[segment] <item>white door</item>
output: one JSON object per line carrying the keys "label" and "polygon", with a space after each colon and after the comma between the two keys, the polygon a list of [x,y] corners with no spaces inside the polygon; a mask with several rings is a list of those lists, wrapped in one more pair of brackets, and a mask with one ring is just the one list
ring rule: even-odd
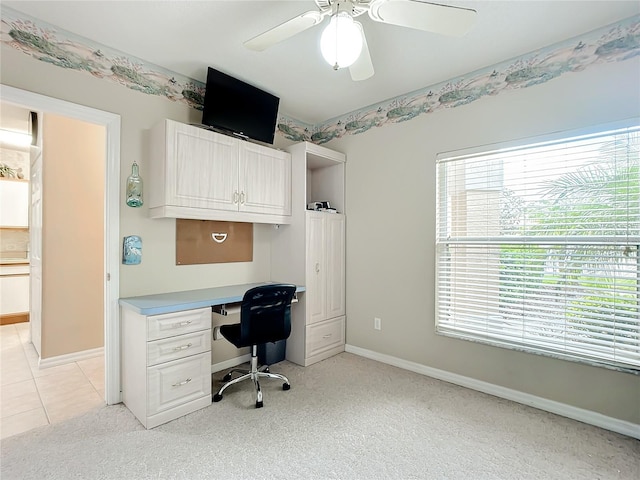
{"label": "white door", "polygon": [[42,214],[43,210],[42,201],[42,149],[38,146],[32,146],[30,154],[30,209],[31,215],[29,228],[30,284],[30,305],[29,316],[31,336],[31,340],[39,356],[41,355],[42,276]]}
{"label": "white door", "polygon": [[324,217],[329,214],[307,212],[307,218],[306,225],[307,229],[306,258],[306,292],[307,318],[307,325],[327,319],[326,318],[326,271],[325,273],[326,244],[324,222]]}
{"label": "white door", "polygon": [[345,304],[345,216],[340,214],[327,214],[325,219],[326,227],[326,252],[327,256],[326,260],[327,306],[327,317],[332,318],[344,315],[346,314]]}

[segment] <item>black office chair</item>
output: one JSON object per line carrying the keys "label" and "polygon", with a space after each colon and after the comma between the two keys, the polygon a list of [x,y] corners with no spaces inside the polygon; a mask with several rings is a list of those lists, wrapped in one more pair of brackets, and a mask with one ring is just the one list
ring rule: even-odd
{"label": "black office chair", "polygon": [[[242,300],[239,324],[225,325],[220,326],[220,333],[229,341],[238,348],[251,346],[250,370],[244,370],[234,369],[222,378],[225,383],[213,397],[213,402],[217,402],[222,399],[224,391],[232,385],[248,379],[253,381],[257,392],[256,409],[263,406],[262,394],[258,378],[276,378],[284,381],[283,390],[290,390],[290,382],[285,376],[270,372],[268,366],[258,367],[258,345],[283,340],[289,337],[291,330],[291,319],[290,314],[291,302],[296,290],[296,285],[280,284],[269,284],[255,287],[246,292]],[[243,374],[235,379],[231,379],[235,372]]]}

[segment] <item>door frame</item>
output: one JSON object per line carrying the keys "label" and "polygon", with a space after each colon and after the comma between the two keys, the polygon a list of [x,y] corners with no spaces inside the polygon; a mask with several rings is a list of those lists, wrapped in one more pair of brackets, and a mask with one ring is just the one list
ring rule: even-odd
{"label": "door frame", "polygon": [[105,394],[105,401],[109,405],[121,402],[120,353],[119,294],[120,243],[119,234],[120,148],[120,134],[121,120],[119,115],[66,101],[0,84],[0,98],[4,102],[44,113],[50,113],[104,126],[106,131],[106,141],[104,223],[105,240],[104,255],[104,310]]}

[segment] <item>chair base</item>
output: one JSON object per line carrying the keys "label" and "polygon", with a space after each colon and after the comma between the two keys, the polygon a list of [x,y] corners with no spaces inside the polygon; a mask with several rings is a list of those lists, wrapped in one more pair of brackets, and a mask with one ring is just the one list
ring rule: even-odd
{"label": "chair base", "polygon": [[[212,402],[219,402],[223,397],[223,392],[229,387],[242,381],[252,379],[256,390],[256,408],[263,408],[263,398],[259,380],[261,378],[268,378],[279,379],[284,382],[282,387],[285,391],[291,388],[289,381],[284,375],[271,373],[267,365],[258,368],[257,345],[253,345],[251,355],[250,366],[250,370],[242,369],[233,369],[223,377],[224,384],[212,398]],[[232,379],[234,373],[241,373],[239,377]]]}

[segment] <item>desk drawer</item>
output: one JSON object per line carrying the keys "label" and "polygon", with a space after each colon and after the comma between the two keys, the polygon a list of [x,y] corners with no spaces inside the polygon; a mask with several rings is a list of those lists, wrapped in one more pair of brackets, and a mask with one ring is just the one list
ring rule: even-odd
{"label": "desk drawer", "polygon": [[147,343],[147,365],[150,366],[205,352],[211,350],[211,329],[201,331],[153,341]]}
{"label": "desk drawer", "polygon": [[345,342],[345,316],[317,323],[307,326],[306,337],[306,357],[310,357],[344,344]]}
{"label": "desk drawer", "polygon": [[187,402],[211,395],[211,355],[209,351],[201,354],[147,368],[148,395],[147,400],[147,417]]}
{"label": "desk drawer", "polygon": [[198,309],[159,315],[155,315],[147,317],[147,340],[155,340],[207,329],[211,328],[211,308]]}

